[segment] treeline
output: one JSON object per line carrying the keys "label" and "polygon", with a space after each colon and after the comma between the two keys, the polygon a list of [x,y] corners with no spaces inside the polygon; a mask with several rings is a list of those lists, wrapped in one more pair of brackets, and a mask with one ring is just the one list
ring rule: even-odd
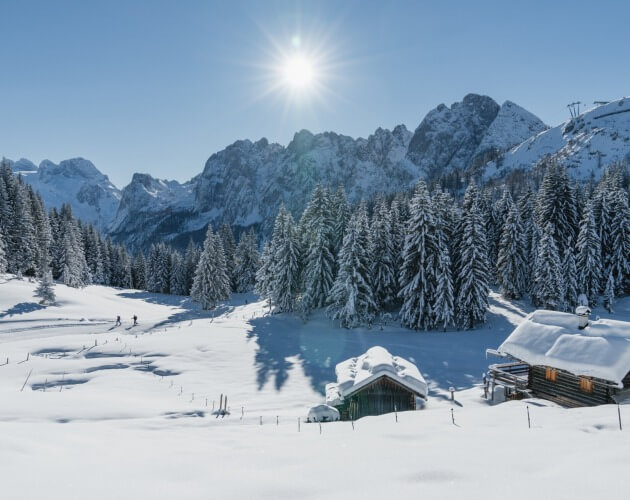
{"label": "treeline", "polygon": [[551,163],[546,166],[538,191],[527,187],[516,200],[506,187],[501,191],[492,186],[482,189],[470,183],[460,204],[439,187],[430,192],[424,181],[420,181],[411,197],[397,196],[390,203],[383,197],[376,200],[371,209],[364,202],[353,208],[349,206],[342,191],[332,192],[318,185],[298,223],[283,207],[279,211],[271,240],[266,244],[257,278],[257,290],[276,311],[297,312],[307,317],[313,309],[325,307],[331,317],[346,327],[372,324],[381,315],[400,308],[399,319],[403,325],[416,330],[453,327],[470,328],[485,320],[490,285],[496,284],[506,298],[518,299],[527,295],[536,307],[570,311],[582,300],[594,306],[603,293],[605,306],[612,310],[615,296],[630,292],[630,212],[628,206],[627,169],[617,165],[605,173],[599,183],[592,182],[583,187],[569,180],[566,169]]}
{"label": "treeline", "polygon": [[53,208],[47,213],[40,195],[18,175],[14,175],[7,161],[3,161],[0,167],[0,272],[8,272],[23,276],[44,277],[49,273],[56,279],[71,287],[82,287],[92,283],[129,288],[134,286],[131,269],[131,258],[124,247],[112,243],[111,239],[103,237],[92,225],[83,223],[74,217],[70,205],[64,204],[60,210]]}

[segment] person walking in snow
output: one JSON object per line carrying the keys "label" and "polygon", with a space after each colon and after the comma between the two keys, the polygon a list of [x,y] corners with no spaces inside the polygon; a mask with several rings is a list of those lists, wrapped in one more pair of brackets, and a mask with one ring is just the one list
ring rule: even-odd
{"label": "person walking in snow", "polygon": [[136,326],[138,324],[137,321],[137,315],[134,314],[133,319],[133,326]]}
{"label": "person walking in snow", "polygon": [[121,326],[121,317],[122,316],[118,315],[116,321],[116,325],[114,326]]}

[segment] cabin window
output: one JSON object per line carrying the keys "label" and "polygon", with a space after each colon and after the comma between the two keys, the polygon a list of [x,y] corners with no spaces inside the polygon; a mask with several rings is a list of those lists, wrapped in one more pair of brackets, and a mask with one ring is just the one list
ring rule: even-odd
{"label": "cabin window", "polygon": [[587,393],[592,393],[593,391],[593,380],[589,378],[585,377],[579,377],[579,383],[580,391]]}
{"label": "cabin window", "polygon": [[547,381],[556,382],[557,378],[557,370],[553,368],[549,367],[546,367],[545,377]]}

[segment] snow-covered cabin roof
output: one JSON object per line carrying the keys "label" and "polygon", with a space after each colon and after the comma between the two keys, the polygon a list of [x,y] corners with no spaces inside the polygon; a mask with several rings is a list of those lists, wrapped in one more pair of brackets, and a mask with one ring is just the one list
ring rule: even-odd
{"label": "snow-covered cabin roof", "polygon": [[416,366],[409,361],[397,356],[392,356],[384,347],[376,346],[371,348],[363,355],[346,360],[336,365],[337,383],[331,383],[326,385],[326,399],[328,405],[334,406],[342,403],[344,399],[375,380],[383,376],[387,376],[416,394],[423,397],[427,396],[427,384]]}
{"label": "snow-covered cabin roof", "polygon": [[621,386],[622,380],[630,371],[630,322],[604,320],[590,321],[584,329],[579,329],[579,317],[574,314],[543,310],[537,310],[527,316],[501,345],[497,350],[501,354],[505,354],[531,365],[549,366],[570,372],[575,375],[589,376],[613,382]]}

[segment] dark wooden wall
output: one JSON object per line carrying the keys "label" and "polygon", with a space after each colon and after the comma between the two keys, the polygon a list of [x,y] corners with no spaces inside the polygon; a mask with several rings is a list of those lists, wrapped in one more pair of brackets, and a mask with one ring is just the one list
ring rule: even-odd
{"label": "dark wooden wall", "polygon": [[341,420],[357,419],[365,416],[378,415],[399,411],[416,410],[416,395],[406,388],[387,377],[380,377],[351,396],[345,399],[344,404],[337,407],[340,412]]}
{"label": "dark wooden wall", "polygon": [[612,394],[611,389],[600,383],[594,381],[592,394],[580,391],[580,386],[579,377],[573,375],[559,370],[557,372],[557,377],[555,381],[546,380],[546,367],[534,366],[530,373],[530,387],[535,394],[541,397],[552,400],[567,406],[591,406],[613,402],[611,398]]}

